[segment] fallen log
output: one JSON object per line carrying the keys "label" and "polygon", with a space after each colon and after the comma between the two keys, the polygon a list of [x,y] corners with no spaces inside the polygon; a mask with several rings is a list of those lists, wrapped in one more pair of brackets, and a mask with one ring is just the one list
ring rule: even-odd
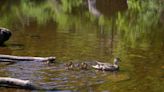
{"label": "fallen log", "polygon": [[37,87],[32,84],[33,83],[28,80],[24,80],[13,78],[4,77],[0,77],[0,86],[5,87],[15,87],[27,89],[37,89]]}
{"label": "fallen log", "polygon": [[55,61],[56,57],[37,57],[23,56],[18,56],[8,55],[4,55],[0,54],[0,62],[11,62],[24,61],[40,61],[49,63],[53,63]]}
{"label": "fallen log", "polygon": [[59,91],[59,89],[53,88],[45,88],[34,85],[31,81],[27,80],[23,80],[14,78],[6,77],[0,77],[0,87],[13,88],[25,89],[30,90],[34,90],[49,91],[56,91],[54,90],[58,91],[57,90]]}

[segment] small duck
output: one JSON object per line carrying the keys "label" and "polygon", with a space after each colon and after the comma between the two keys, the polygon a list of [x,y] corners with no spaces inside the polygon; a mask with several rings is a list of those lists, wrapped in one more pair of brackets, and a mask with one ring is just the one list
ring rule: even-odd
{"label": "small duck", "polygon": [[88,68],[88,64],[84,62],[83,61],[80,65],[80,69],[85,70],[89,69]]}
{"label": "small duck", "polygon": [[118,62],[122,61],[118,58],[115,58],[113,62],[113,64],[106,63],[98,62],[98,60],[96,65],[92,65],[93,68],[96,69],[106,71],[115,71],[119,70]]}
{"label": "small duck", "polygon": [[73,62],[68,62],[70,63],[65,64],[65,68],[68,70],[71,70],[75,68],[75,66]]}

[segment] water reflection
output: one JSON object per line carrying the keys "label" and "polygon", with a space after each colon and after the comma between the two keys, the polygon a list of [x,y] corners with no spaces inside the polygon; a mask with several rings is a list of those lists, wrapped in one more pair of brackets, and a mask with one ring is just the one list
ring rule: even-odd
{"label": "water reflection", "polygon": [[98,10],[105,16],[112,16],[118,13],[119,12],[126,11],[128,9],[127,0],[107,0],[104,2],[103,2],[100,0],[96,0],[96,5]]}
{"label": "water reflection", "polygon": [[0,46],[0,51],[1,53],[0,54],[10,54],[8,55],[12,54],[12,51],[9,47],[5,46]]}
{"label": "water reflection", "polygon": [[[162,59],[164,47],[163,7],[163,1],[159,0],[153,0],[147,1],[137,0],[104,0],[106,1],[97,0],[94,8],[102,14],[96,18],[94,14],[92,14],[88,8],[87,2],[82,0],[73,1],[67,0],[50,0],[38,1],[24,0],[22,1],[18,0],[14,1],[8,0],[2,0],[0,8],[1,13],[0,16],[0,26],[6,27],[12,29],[13,35],[10,40],[6,43],[6,47],[0,47],[0,54],[26,55],[31,56],[56,56],[59,63],[52,66],[48,66],[42,63],[30,62],[22,62],[8,66],[4,65],[0,66],[0,76],[8,76],[32,80],[37,84],[47,88],[56,87],[64,90],[81,91],[100,91],[123,92],[131,91],[132,92],[141,92],[145,91],[154,92],[161,92],[163,83],[163,67],[164,57]],[[115,55],[121,57],[122,61],[121,66],[121,70],[117,73],[101,72],[97,72],[93,70],[85,71],[69,71],[63,70],[63,63],[71,61],[76,62],[84,62],[82,61],[92,62],[98,60],[105,62],[110,62]]]}

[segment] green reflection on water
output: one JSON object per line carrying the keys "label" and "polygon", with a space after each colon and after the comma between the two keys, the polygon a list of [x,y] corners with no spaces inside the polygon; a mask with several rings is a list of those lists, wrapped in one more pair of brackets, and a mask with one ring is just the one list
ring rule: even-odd
{"label": "green reflection on water", "polygon": [[[125,7],[121,7],[117,6],[119,0],[116,2],[112,0],[107,0],[108,4],[105,3],[105,1],[100,1],[103,3],[98,3],[98,8],[103,15],[97,19],[94,15],[90,14],[84,1],[82,0],[73,1],[69,0],[61,0],[61,3],[54,0],[34,1],[29,0],[15,1],[8,0],[4,1],[2,0],[2,3],[0,9],[3,12],[0,15],[0,26],[12,29],[13,35],[10,40],[6,43],[7,47],[0,47],[0,53],[3,54],[24,55],[37,56],[55,56],[58,58],[58,62],[79,61],[85,61],[89,62],[93,61],[98,60],[106,62],[112,62],[112,57],[118,56],[122,58],[121,66],[121,70],[116,74],[107,74],[104,76],[99,73],[101,75],[97,75],[96,79],[91,80],[91,85],[84,86],[89,82],[90,77],[92,77],[92,73],[88,72],[88,74],[80,75],[84,77],[81,81],[74,76],[74,71],[71,76],[67,73],[68,82],[63,86],[63,90],[66,85],[72,87],[78,87],[71,90],[90,91],[88,90],[102,91],[109,90],[113,92],[125,92],[129,91],[134,92],[160,92],[164,90],[162,86],[164,84],[163,79],[163,64],[164,58],[162,57],[164,54],[164,33],[163,18],[163,11],[164,5],[162,0],[151,0],[147,1],[139,0],[129,0],[121,5]],[[56,82],[60,84],[62,80],[57,81],[52,78],[59,78],[64,71],[51,71],[47,69],[39,71],[46,74],[37,74],[44,78],[42,82]],[[103,83],[93,84],[98,80],[103,78],[104,79]],[[0,75],[3,75],[4,71],[3,68],[0,72]],[[126,3],[129,8],[126,9]],[[105,8],[109,8],[110,12]],[[5,73],[6,77],[9,75]],[[112,5],[114,7],[108,7]],[[75,80],[75,83],[71,82]],[[4,68],[3,64],[1,67]]]}

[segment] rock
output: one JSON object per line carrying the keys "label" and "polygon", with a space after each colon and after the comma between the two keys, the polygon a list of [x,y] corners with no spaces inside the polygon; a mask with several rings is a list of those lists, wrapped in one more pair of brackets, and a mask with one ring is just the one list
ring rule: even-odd
{"label": "rock", "polygon": [[3,45],[5,41],[6,41],[10,38],[11,34],[11,31],[8,29],[4,28],[0,28],[0,45]]}

